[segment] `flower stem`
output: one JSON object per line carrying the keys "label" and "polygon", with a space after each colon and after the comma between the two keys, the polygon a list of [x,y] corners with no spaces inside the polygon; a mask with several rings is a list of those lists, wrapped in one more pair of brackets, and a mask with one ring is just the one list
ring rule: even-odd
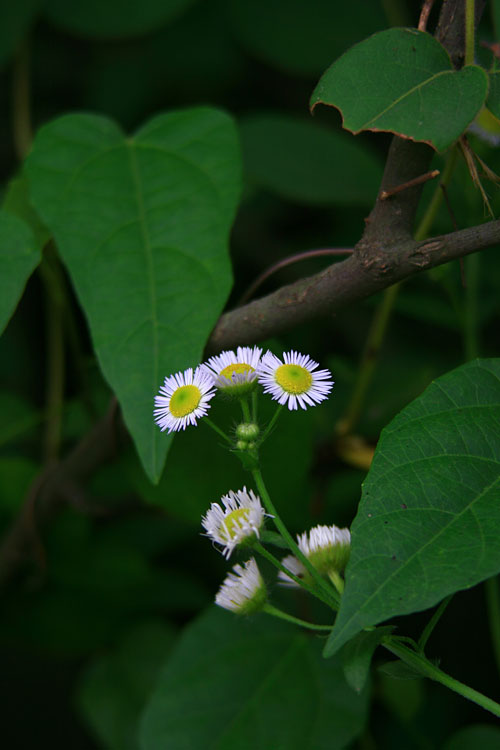
{"label": "flower stem", "polygon": [[324,580],[306,556],[302,552],[294,540],[279,516],[271,500],[270,496],[264,483],[260,469],[254,467],[252,474],[262,500],[267,510],[273,517],[274,522],[279,532],[287,543],[289,548],[293,553],[302,563],[311,576],[317,588],[327,597],[329,605],[332,609],[337,610],[340,603],[340,599],[337,592]]}
{"label": "flower stem", "polygon": [[500,717],[500,705],[491,699],[448,675],[431,662],[424,656],[403,645],[395,637],[388,636],[382,640],[382,645],[389,651],[397,656],[404,662],[426,677],[442,684],[446,687],[478,705],[498,717]]}
{"label": "flower stem", "polygon": [[331,581],[337,590],[341,597],[343,593],[344,589],[344,580],[338,572],[334,571],[329,571],[329,577]]}
{"label": "flower stem", "polygon": [[313,630],[326,631],[331,631],[333,625],[321,625],[308,622],[295,617],[286,613],[270,604],[266,603],[263,608],[263,611],[269,614],[299,626]]}
{"label": "flower stem", "polygon": [[289,570],[271,553],[259,542],[253,544],[253,548],[275,567],[279,570],[283,572],[302,588],[322,601],[329,606],[331,606],[330,600],[325,597],[322,593],[305,581],[297,576]]}
{"label": "flower stem", "polygon": [[263,433],[262,438],[261,436],[260,442],[264,442],[274,426],[283,409],[283,405],[278,405],[278,406],[274,414]]}
{"label": "flower stem", "polygon": [[257,422],[258,408],[258,394],[256,390],[255,389],[252,393],[251,399],[252,403],[252,421],[256,423]]}
{"label": "flower stem", "polygon": [[241,398],[240,401],[244,420],[249,423],[251,420],[250,412],[248,402],[246,398]]}
{"label": "flower stem", "polygon": [[232,445],[232,442],[228,435],[213,422],[207,417],[205,415],[204,420],[204,421],[221,437],[227,442]]}
{"label": "flower stem", "polygon": [[434,613],[425,627],[418,642],[418,650],[423,653],[428,640],[438,622],[452,598],[454,595],[450,595],[444,599]]}

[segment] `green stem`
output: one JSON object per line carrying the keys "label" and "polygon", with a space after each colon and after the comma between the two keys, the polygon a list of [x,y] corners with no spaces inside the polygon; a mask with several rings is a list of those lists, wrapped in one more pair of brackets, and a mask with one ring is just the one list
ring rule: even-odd
{"label": "green stem", "polygon": [[438,622],[452,598],[454,596],[449,594],[440,604],[425,627],[418,642],[418,650],[423,653],[428,640]]}
{"label": "green stem", "polygon": [[351,433],[357,423],[363,408],[366,395],[376,367],[380,350],[386,331],[388,323],[400,286],[399,284],[395,284],[384,291],[382,300],[375,313],[366,342],[358,375],[349,404],[344,416],[338,424],[337,431],[339,435],[347,435]]}
{"label": "green stem", "polygon": [[297,576],[289,570],[271,553],[259,542],[253,544],[253,549],[263,556],[270,563],[279,570],[283,572],[293,580],[299,586],[328,605],[330,607],[330,600],[325,597],[322,593],[305,581]]}
{"label": "green stem", "polygon": [[252,404],[252,421],[256,423],[257,422],[258,410],[258,393],[256,389],[252,392],[251,400]]}
{"label": "green stem", "polygon": [[205,423],[209,425],[215,432],[227,442],[231,445],[233,444],[231,440],[228,435],[213,422],[207,417],[206,416],[202,419],[204,419]]}
{"label": "green stem", "polygon": [[321,625],[308,622],[300,619],[288,614],[268,603],[263,606],[263,611],[269,614],[299,626],[313,630],[324,631],[331,631],[333,626],[331,625]]}
{"label": "green stem", "polygon": [[393,637],[388,636],[382,640],[382,645],[389,651],[397,656],[404,662],[428,678],[440,683],[467,699],[475,703],[500,718],[500,705],[491,699],[448,675],[432,663],[424,656],[413,651],[400,643]]}
{"label": "green stem", "polygon": [[39,268],[44,287],[46,312],[45,317],[46,340],[47,346],[45,398],[46,406],[46,425],[44,439],[44,460],[47,465],[53,463],[58,459],[61,441],[65,371],[64,350],[64,329],[63,320],[64,296],[59,284],[58,275],[54,267],[57,263],[57,258],[50,248],[47,248]]}
{"label": "green stem", "polygon": [[495,659],[498,670],[500,674],[500,606],[499,581],[497,575],[485,581],[485,590],[487,602],[488,620]]}
{"label": "green stem", "polygon": [[284,406],[279,404],[274,414],[263,433],[260,439],[261,444],[265,440],[271,431],[274,426],[284,407]]}
{"label": "green stem", "polygon": [[294,540],[279,516],[271,500],[270,496],[264,483],[260,469],[257,468],[252,470],[252,474],[264,505],[273,518],[276,527],[292,552],[302,563],[311,576],[319,591],[322,591],[328,600],[330,608],[337,610],[340,602],[338,594],[320,575],[316,569],[302,552]]}
{"label": "green stem", "polygon": [[344,580],[338,572],[334,571],[330,571],[329,576],[330,579],[337,590],[340,596],[342,596],[344,589]]}
{"label": "green stem", "polygon": [[31,146],[32,138],[30,107],[30,81],[29,48],[28,42],[25,39],[20,45],[17,51],[14,62],[13,71],[12,94],[13,104],[12,102],[13,137],[16,153],[19,160],[23,161]]}
{"label": "green stem", "polygon": [[479,287],[479,267],[480,261],[479,254],[472,254],[464,259],[466,279],[464,319],[464,339],[465,359],[468,361],[477,357],[479,352],[478,313],[478,308],[477,304]]}
{"label": "green stem", "polygon": [[466,0],[465,11],[465,65],[470,65],[474,63],[475,41],[475,0]]}
{"label": "green stem", "polygon": [[241,398],[240,401],[244,420],[249,423],[251,420],[250,412],[248,402],[246,398]]}

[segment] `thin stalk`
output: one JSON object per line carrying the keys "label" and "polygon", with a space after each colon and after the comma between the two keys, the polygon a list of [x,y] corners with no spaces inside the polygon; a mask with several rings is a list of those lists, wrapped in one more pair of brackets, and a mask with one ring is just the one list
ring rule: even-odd
{"label": "thin stalk", "polygon": [[261,439],[260,437],[260,442],[264,442],[274,426],[283,409],[283,405],[278,405],[278,406],[274,414],[263,433]]}
{"label": "thin stalk", "polygon": [[297,576],[289,570],[270,552],[259,542],[255,542],[252,548],[256,551],[276,568],[283,572],[302,588],[331,607],[330,600],[325,597],[322,593],[305,581]]}
{"label": "thin stalk", "polygon": [[252,420],[255,424],[257,422],[258,410],[258,395],[257,390],[253,390],[251,398],[252,410]]}
{"label": "thin stalk", "polygon": [[466,280],[465,297],[464,322],[464,341],[465,359],[468,361],[477,357],[479,352],[479,341],[478,308],[479,277],[480,261],[479,254],[472,254],[464,259],[465,265]]}
{"label": "thin stalk", "polygon": [[497,575],[485,581],[485,588],[489,626],[494,655],[498,671],[500,672],[500,607],[499,580]]}
{"label": "thin stalk", "polygon": [[250,411],[247,399],[245,398],[241,398],[240,401],[244,420],[247,422],[251,421]]}
{"label": "thin stalk", "polygon": [[418,650],[423,653],[428,640],[439,620],[447,607],[453,596],[454,595],[450,595],[444,599],[434,613],[425,627],[421,635],[417,645]]}
{"label": "thin stalk", "polygon": [[313,630],[322,631],[331,631],[333,626],[331,625],[321,625],[305,621],[288,614],[268,603],[263,606],[263,611],[269,614],[299,626]]}
{"label": "thin stalk", "polygon": [[466,0],[465,9],[465,65],[470,65],[474,63],[475,49],[475,0]]}
{"label": "thin stalk", "polygon": [[[349,403],[344,415],[339,421],[337,427],[337,433],[341,436],[347,435],[353,432],[363,408],[368,390],[378,363],[379,355],[400,286],[400,284],[395,284],[384,291],[382,300],[376,311],[369,331],[357,376]],[[425,239],[429,234],[443,199],[442,185],[447,185],[451,178],[456,162],[458,154],[458,150],[455,146],[450,152],[445,163],[441,178],[435,189],[428,206],[415,232],[415,239],[419,241]]]}
{"label": "thin stalk", "polygon": [[205,423],[209,425],[215,432],[227,442],[231,445],[233,444],[231,440],[228,435],[213,422],[207,417],[205,415],[204,419]]}
{"label": "thin stalk", "polygon": [[47,349],[45,385],[46,422],[43,449],[44,461],[48,465],[58,460],[61,441],[65,370],[64,343],[64,321],[63,317],[64,301],[57,274],[52,267],[52,263],[58,263],[54,256],[50,261],[47,253],[41,263],[39,268],[45,291],[45,325]]}
{"label": "thin stalk", "polygon": [[299,559],[311,576],[319,591],[322,591],[329,601],[329,605],[332,609],[337,610],[339,606],[340,602],[338,594],[321,576],[305,555],[302,552],[282,521],[273,504],[264,482],[260,469],[257,468],[252,470],[252,474],[264,505],[273,518],[276,527],[288,545],[293,554]]}
{"label": "thin stalk", "polygon": [[428,660],[427,658],[405,646],[392,637],[387,637],[382,640],[382,645],[389,651],[397,656],[404,662],[428,678],[440,683],[446,687],[490,712],[495,716],[500,717],[500,705],[491,699],[448,675]]}
{"label": "thin stalk", "polygon": [[23,161],[31,146],[33,135],[32,136],[30,105],[30,80],[29,47],[28,43],[25,39],[20,45],[15,56],[13,70],[12,93],[12,122],[14,146],[19,161]]}

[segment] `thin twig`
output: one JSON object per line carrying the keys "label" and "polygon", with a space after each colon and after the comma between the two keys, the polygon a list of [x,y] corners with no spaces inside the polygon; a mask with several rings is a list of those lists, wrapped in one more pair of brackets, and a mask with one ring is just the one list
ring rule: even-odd
{"label": "thin twig", "polygon": [[257,278],[248,288],[241,297],[237,305],[238,307],[246,303],[252,298],[259,287],[272,275],[279,270],[295,263],[312,258],[326,256],[339,256],[348,255],[353,252],[353,248],[320,248],[301,252],[287,257],[272,265],[261,274]]}
{"label": "thin twig", "polygon": [[434,3],[434,0],[426,0],[423,4],[418,24],[418,31],[426,31],[427,27],[428,19]]}
{"label": "thin twig", "polygon": [[435,169],[408,181],[393,188],[390,188],[382,191],[379,196],[379,200],[385,200],[392,196],[397,194],[407,189],[424,183],[436,177],[440,174],[439,170]]}

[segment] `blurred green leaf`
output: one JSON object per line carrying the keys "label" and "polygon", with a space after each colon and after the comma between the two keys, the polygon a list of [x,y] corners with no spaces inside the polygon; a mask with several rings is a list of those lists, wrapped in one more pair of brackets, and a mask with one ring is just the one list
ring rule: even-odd
{"label": "blurred green leaf", "polygon": [[2,206],[3,210],[16,216],[27,224],[31,229],[35,238],[37,245],[41,250],[50,238],[50,233],[43,224],[30,202],[28,182],[25,176],[21,175],[14,178],[9,182]]}
{"label": "blurred green leaf", "polygon": [[147,474],[154,482],[159,479],[170,440],[153,422],[153,398],[166,375],[199,363],[204,343],[220,312],[230,288],[231,276],[227,249],[228,235],[239,191],[239,154],[234,125],[228,116],[214,109],[202,108],[159,115],[127,140],[115,125],[104,118],[87,115],[67,115],[40,129],[26,165],[33,203],[53,233],[62,258],[67,265],[89,322],[95,348],[104,374],[120,401],[126,421]]}
{"label": "blurred green leaf", "polygon": [[269,64],[291,73],[308,76],[318,74],[349,46],[365,36],[384,27],[386,22],[381,3],[376,0],[353,0],[341,7],[329,0],[310,0],[307,4],[300,0],[254,0],[250,2],[238,2],[227,0],[228,11],[236,34],[252,54]]}
{"label": "blurred green leaf", "polygon": [[73,0],[69,3],[64,0],[45,0],[45,12],[50,20],[56,25],[68,31],[79,35],[99,38],[104,37],[126,37],[146,33],[170,21],[192,4],[193,0],[142,0],[140,3],[134,0]]}
{"label": "blurred green leaf", "polygon": [[2,333],[11,317],[23,293],[27,280],[40,261],[40,253],[33,235],[27,224],[15,216],[0,210],[0,334]]}
{"label": "blurred green leaf", "polygon": [[138,750],[138,721],[144,704],[153,688],[160,669],[172,647],[174,636],[174,630],[164,622],[152,620],[138,624],[125,634],[111,651],[104,655],[95,659],[85,670],[81,678],[77,696],[78,709],[104,747],[113,750]]}
{"label": "blurred green leaf", "polygon": [[486,104],[488,108],[496,117],[500,119],[500,70],[495,72],[489,73],[489,92]]}
{"label": "blurred green leaf", "polygon": [[477,360],[451,372],[431,384],[424,393],[401,412],[382,433],[371,468],[365,481],[358,513],[352,527],[352,553],[346,572],[346,586],[336,623],[325,649],[325,655],[331,655],[361,629],[392,617],[429,608],[451,593],[471,586],[500,571],[500,548],[497,543],[500,527],[500,359]]}
{"label": "blurred green leaf", "polygon": [[35,18],[38,10],[41,4],[41,0],[16,0],[16,2],[3,2],[1,9],[0,38],[0,67],[6,62],[26,35]]}
{"label": "blurred green leaf", "polygon": [[456,72],[445,49],[429,34],[412,29],[394,28],[375,34],[356,45],[335,62],[321,78],[311,97],[311,108],[320,103],[338,108],[342,114],[344,127],[355,134],[364,130],[387,131],[431,144],[438,152],[448,148],[466,129],[484,104],[488,89],[488,76],[481,67],[469,65]]}
{"label": "blurred green leaf", "polygon": [[42,414],[34,409],[33,406],[15,394],[7,391],[0,391],[0,447],[5,445],[31,430],[42,421]]}
{"label": "blurred green leaf", "polygon": [[251,181],[284,197],[295,201],[316,204],[358,205],[369,206],[376,197],[382,173],[382,163],[377,155],[345,134],[326,129],[312,121],[308,122],[282,114],[259,114],[243,118],[240,122],[245,171]]}
{"label": "blurred green leaf", "polygon": [[142,750],[156,750],[160,748],[201,748],[223,750],[254,750],[258,748],[285,748],[289,750],[341,750],[362,731],[367,704],[367,690],[360,696],[347,689],[339,662],[326,662],[320,655],[321,641],[263,617],[243,621],[232,614],[211,608],[187,629],[168,660],[144,715],[141,731]]}
{"label": "blurred green leaf", "polygon": [[350,687],[358,693],[365,687],[370,671],[370,667],[374,651],[380,643],[383,637],[391,633],[393,629],[392,627],[382,627],[369,631],[364,631],[353,638],[350,642],[346,644],[342,650],[343,669],[346,680]]}
{"label": "blurred green leaf", "polygon": [[490,725],[475,724],[461,729],[450,738],[443,747],[443,750],[497,750],[500,746],[500,728]]}

